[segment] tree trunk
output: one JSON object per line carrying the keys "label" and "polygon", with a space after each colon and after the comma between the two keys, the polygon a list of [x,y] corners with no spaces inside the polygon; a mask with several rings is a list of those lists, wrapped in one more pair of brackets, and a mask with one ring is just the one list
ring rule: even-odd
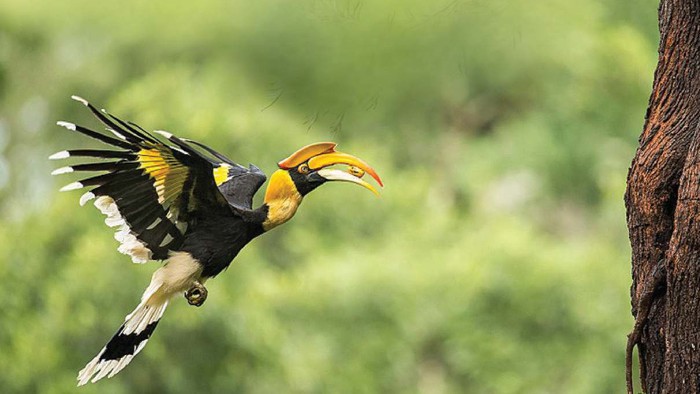
{"label": "tree trunk", "polygon": [[628,392],[631,384],[631,353],[634,346],[638,346],[642,387],[645,393],[700,393],[700,135],[697,130],[700,123],[700,0],[662,0],[659,9],[659,25],[660,33],[659,58],[643,131],[639,140],[639,147],[630,169],[625,197],[629,233],[632,249],[632,276],[631,299],[636,323],[628,342]]}

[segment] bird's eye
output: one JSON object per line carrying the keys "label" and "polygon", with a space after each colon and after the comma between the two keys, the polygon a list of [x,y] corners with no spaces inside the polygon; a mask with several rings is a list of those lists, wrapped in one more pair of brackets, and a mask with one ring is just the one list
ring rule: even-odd
{"label": "bird's eye", "polygon": [[302,174],[308,174],[310,170],[307,164],[306,165],[305,163],[298,166],[298,172]]}

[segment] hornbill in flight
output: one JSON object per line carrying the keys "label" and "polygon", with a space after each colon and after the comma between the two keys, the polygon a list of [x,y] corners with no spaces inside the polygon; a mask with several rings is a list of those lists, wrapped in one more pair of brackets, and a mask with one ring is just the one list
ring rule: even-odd
{"label": "hornbill in flight", "polygon": [[[50,159],[85,157],[105,160],[63,167],[52,171],[54,175],[81,171],[104,172],[66,185],[61,191],[88,188],[79,200],[81,205],[94,199],[94,204],[106,217],[105,224],[118,229],[114,237],[120,242],[119,251],[130,256],[135,264],[155,260],[166,261],[154,274],[137,307],[126,317],[124,322],[106,346],[78,373],[78,386],[113,376],[125,367],[145,345],[155,329],[172,297],[183,293],[190,305],[200,306],[207,299],[207,291],[203,283],[223,271],[249,241],[292,218],[305,195],[328,181],[352,182],[378,194],[373,186],[361,179],[366,172],[382,187],[382,182],[376,172],[361,159],[335,150],[336,143],[322,142],[305,146],[277,164],[279,168],[271,175],[262,206],[252,208],[252,198],[267,178],[256,166],[243,167],[203,144],[161,131],[149,132],[133,123],[121,120],[103,110],[99,110],[82,98],[73,96],[75,100],[85,105],[106,127],[111,136],[69,122],[58,122],[58,125],[111,145],[112,149],[85,149],[65,150],[52,155]],[[347,172],[334,166],[339,164],[348,165]]]}

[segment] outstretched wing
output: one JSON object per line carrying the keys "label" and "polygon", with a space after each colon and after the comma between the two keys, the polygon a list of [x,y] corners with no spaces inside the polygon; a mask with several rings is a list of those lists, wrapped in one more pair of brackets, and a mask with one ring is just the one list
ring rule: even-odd
{"label": "outstretched wing", "polygon": [[[74,182],[64,187],[60,191],[90,188],[80,199],[80,205],[95,198],[95,204],[107,217],[105,221],[108,226],[119,228],[114,237],[121,243],[119,251],[130,256],[134,262],[142,263],[152,259],[157,260],[167,259],[170,251],[178,250],[183,241],[184,235],[198,211],[209,214],[230,215],[233,211],[228,202],[249,208],[255,190],[243,187],[239,190],[235,187],[243,179],[260,178],[261,172],[242,167],[202,144],[181,139],[166,132],[157,132],[174,145],[166,144],[152,134],[132,123],[123,121],[103,111],[98,110],[84,99],[74,96],[73,98],[87,106],[115,137],[110,136],[67,122],[57,122],[60,126],[76,131],[117,148],[108,150],[83,149],[62,151],[52,155],[50,159],[61,159],[71,157],[87,157],[107,160],[63,167],[56,170],[52,174],[60,174],[81,171],[100,171],[105,173]],[[213,158],[195,149],[193,144],[208,152]],[[265,178],[263,174],[261,185]]]}

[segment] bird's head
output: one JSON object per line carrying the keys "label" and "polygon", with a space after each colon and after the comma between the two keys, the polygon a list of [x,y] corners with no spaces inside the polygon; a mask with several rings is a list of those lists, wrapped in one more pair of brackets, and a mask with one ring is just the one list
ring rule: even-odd
{"label": "bird's head", "polygon": [[[277,164],[279,169],[272,174],[265,196],[265,202],[268,207],[267,220],[263,223],[263,227],[266,231],[289,220],[295,213],[304,196],[326,182],[335,181],[350,182],[361,186],[378,195],[378,191],[370,184],[362,179],[366,173],[376,180],[379,185],[383,186],[382,181],[372,167],[357,157],[334,150],[337,144],[330,142],[322,142],[305,146]],[[346,170],[332,167],[338,165],[348,166]]]}

